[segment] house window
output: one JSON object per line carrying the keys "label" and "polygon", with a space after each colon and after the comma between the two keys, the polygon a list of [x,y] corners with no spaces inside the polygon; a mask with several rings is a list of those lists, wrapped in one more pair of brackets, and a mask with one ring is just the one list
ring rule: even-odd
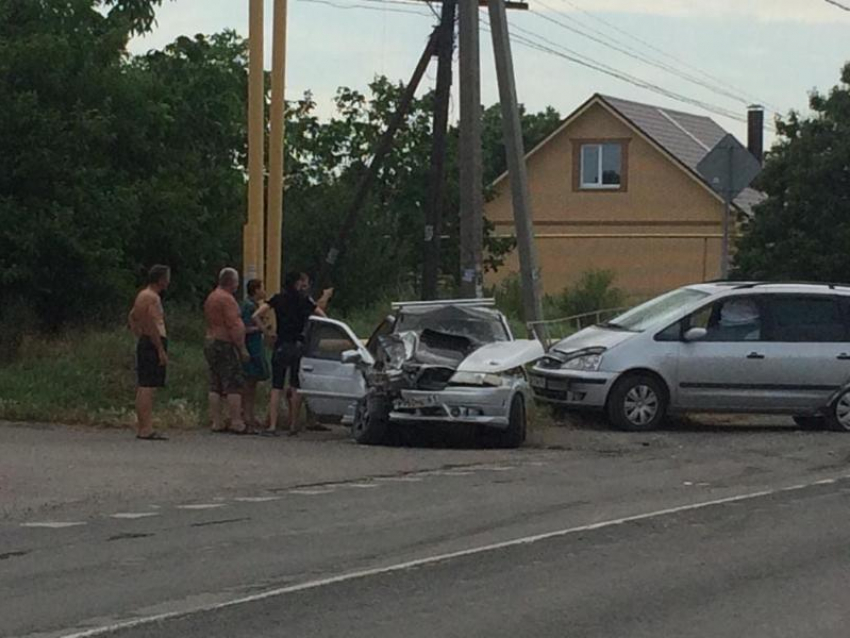
{"label": "house window", "polygon": [[581,189],[606,189],[617,190],[621,188],[622,182],[622,145],[618,143],[597,143],[593,144],[581,144],[581,162],[580,183]]}

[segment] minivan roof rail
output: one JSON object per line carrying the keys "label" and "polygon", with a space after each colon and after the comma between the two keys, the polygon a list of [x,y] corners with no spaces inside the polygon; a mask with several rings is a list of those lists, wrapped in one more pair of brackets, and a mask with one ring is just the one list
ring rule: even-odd
{"label": "minivan roof rail", "polygon": [[735,289],[748,289],[760,286],[767,286],[774,285],[779,286],[783,285],[794,286],[819,286],[828,287],[829,289],[844,288],[850,288],[850,284],[845,283],[827,282],[797,281],[763,281],[761,282],[752,282],[739,284],[735,286]]}
{"label": "minivan roof rail", "polygon": [[481,307],[495,307],[495,298],[485,298],[477,299],[463,299],[443,300],[421,301],[393,302],[391,305],[392,309],[397,310],[406,307],[450,306]]}

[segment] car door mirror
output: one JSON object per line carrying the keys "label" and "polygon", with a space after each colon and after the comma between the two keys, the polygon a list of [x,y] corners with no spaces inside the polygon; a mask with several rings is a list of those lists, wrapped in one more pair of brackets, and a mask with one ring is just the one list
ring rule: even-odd
{"label": "car door mirror", "polygon": [[685,342],[694,342],[703,340],[707,335],[707,331],[705,328],[697,327],[693,327],[686,331],[683,338]]}
{"label": "car door mirror", "polygon": [[344,364],[358,364],[363,362],[363,355],[357,350],[352,349],[342,352],[341,357],[341,362]]}

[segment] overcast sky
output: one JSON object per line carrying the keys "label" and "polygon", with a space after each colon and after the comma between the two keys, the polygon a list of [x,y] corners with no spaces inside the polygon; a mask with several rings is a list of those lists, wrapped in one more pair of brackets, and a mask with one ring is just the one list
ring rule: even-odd
{"label": "overcast sky", "polygon": [[[745,115],[747,102],[757,101],[783,113],[791,109],[807,111],[807,95],[813,88],[827,90],[838,82],[840,67],[850,59],[850,13],[822,0],[530,0],[531,11],[510,11],[512,36],[531,38],[551,50],[580,55],[595,63],[682,96]],[[335,6],[310,0],[289,0],[289,23],[287,99],[294,99],[305,90],[312,90],[324,113],[329,113],[336,88],[343,85],[362,90],[377,73],[399,80],[408,78],[435,20],[427,3],[405,4],[398,0],[321,0]],[[550,104],[566,115],[595,92],[709,115],[744,140],[747,128],[742,123],[675,100],[548,53],[514,44],[519,100],[535,111]],[[152,35],[132,41],[131,50],[136,53],[163,46],[179,36],[215,32],[229,27],[247,36],[248,0],[167,0],[158,11],[158,26]],[[498,100],[489,33],[482,31],[482,94],[485,105]],[[272,0],[266,0],[267,62],[269,58]],[[678,69],[679,76],[635,58],[635,54]],[[680,75],[720,85],[721,94],[689,81]],[[616,51],[564,27],[576,29],[626,51]],[[423,84],[432,87],[436,74],[432,67]],[[456,90],[453,111],[456,116]]]}

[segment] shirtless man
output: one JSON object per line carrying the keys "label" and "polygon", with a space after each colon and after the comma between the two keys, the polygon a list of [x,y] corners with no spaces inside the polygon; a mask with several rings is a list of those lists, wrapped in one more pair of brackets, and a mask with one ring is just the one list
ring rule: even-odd
{"label": "shirtless man", "polygon": [[138,339],[136,351],[137,385],[135,406],[137,415],[137,438],[141,440],[168,440],[165,436],[155,431],[152,423],[153,401],[156,389],[165,386],[166,368],[168,362],[166,330],[161,295],[170,285],[170,270],[168,266],[156,265],[150,269],[148,276],[148,285],[138,293],[128,319],[129,327]]}
{"label": "shirtless man", "polygon": [[[242,320],[239,306],[234,296],[239,286],[239,274],[234,268],[225,268],[220,272],[217,287],[207,298],[204,305],[204,313],[206,321],[206,336],[204,350],[210,373],[209,405],[212,421],[212,431],[217,432],[228,432],[236,434],[250,433],[242,418],[241,395],[244,383],[243,362],[250,360],[245,343],[245,326]],[[230,422],[229,429],[222,424],[221,411],[221,397],[226,397],[229,410]]]}

